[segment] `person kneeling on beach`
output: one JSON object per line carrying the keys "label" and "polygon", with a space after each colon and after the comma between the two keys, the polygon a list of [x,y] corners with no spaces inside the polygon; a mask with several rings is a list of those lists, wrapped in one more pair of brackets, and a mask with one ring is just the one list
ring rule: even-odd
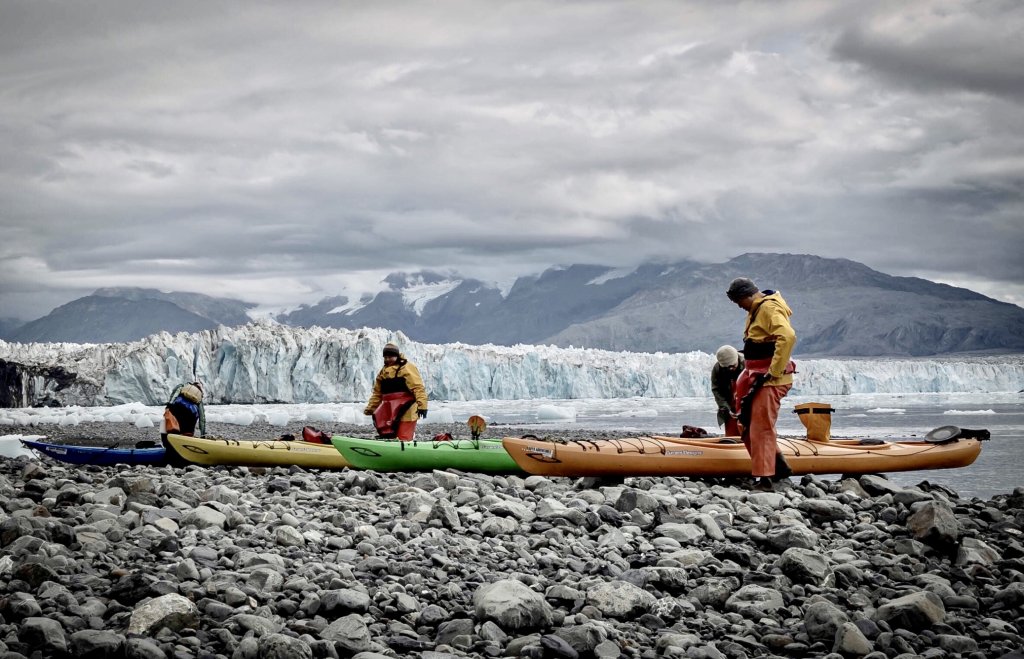
{"label": "person kneeling on beach", "polygon": [[203,401],[204,392],[201,382],[195,381],[179,385],[174,389],[165,408],[161,434],[164,439],[168,433],[189,436],[194,436],[198,424],[200,437],[206,438],[206,422]]}
{"label": "person kneeling on beach", "polygon": [[391,439],[395,438],[405,441],[412,441],[415,437],[415,427],[418,419],[427,417],[428,408],[427,393],[418,369],[402,355],[395,344],[389,343],[383,347],[384,365],[376,376],[373,393],[363,413],[372,416],[374,424],[380,438]]}

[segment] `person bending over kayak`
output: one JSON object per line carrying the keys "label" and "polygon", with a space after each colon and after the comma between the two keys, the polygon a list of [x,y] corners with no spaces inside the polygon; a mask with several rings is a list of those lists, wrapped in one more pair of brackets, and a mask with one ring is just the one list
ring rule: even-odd
{"label": "person bending over kayak", "polygon": [[428,408],[427,395],[420,373],[415,365],[408,361],[395,344],[389,343],[383,347],[384,365],[376,376],[373,393],[364,410],[364,414],[372,416],[374,424],[380,438],[397,438],[404,441],[412,441],[415,437],[415,427],[418,419],[427,417]]}
{"label": "person bending over kayak", "polygon": [[744,369],[745,360],[732,345],[725,345],[716,350],[716,362],[712,369],[711,378],[711,389],[718,408],[717,418],[719,426],[724,426],[724,434],[729,437],[739,437],[741,433],[736,416],[737,410],[735,406],[734,390],[737,379]]}
{"label": "person bending over kayak", "polygon": [[772,477],[786,478],[792,471],[778,450],[776,424],[782,399],[792,387],[795,365],[790,359],[796,340],[796,334],[789,321],[792,311],[779,293],[772,290],[761,292],[751,279],[741,277],[734,280],[727,291],[727,297],[748,313],[744,333],[744,348],[745,366],[736,383],[735,408],[741,410],[741,402],[748,392],[753,392],[749,421],[741,436],[752,460],[752,476],[760,479],[757,488],[772,490]]}

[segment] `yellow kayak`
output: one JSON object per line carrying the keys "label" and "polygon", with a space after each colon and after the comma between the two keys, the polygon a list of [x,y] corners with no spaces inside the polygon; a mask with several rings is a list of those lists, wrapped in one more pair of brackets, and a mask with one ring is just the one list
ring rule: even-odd
{"label": "yellow kayak", "polygon": [[349,467],[349,463],[332,444],[309,443],[304,441],[208,439],[169,434],[167,438],[170,445],[178,455],[190,462],[205,465],[269,466],[288,466],[293,465],[310,468],[337,469]]}

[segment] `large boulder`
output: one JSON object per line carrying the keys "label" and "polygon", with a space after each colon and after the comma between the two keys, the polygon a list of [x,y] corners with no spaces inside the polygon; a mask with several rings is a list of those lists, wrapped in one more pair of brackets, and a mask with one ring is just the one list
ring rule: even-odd
{"label": "large boulder", "polygon": [[136,607],[131,616],[128,628],[128,633],[152,636],[161,629],[165,627],[175,632],[185,628],[196,627],[199,622],[199,613],[195,603],[176,593],[171,593],[153,599]]}
{"label": "large boulder", "polygon": [[476,618],[481,621],[492,620],[506,630],[530,629],[550,626],[553,619],[553,613],[551,605],[547,603],[542,594],[534,591],[520,581],[512,580],[502,580],[483,585],[477,589],[473,597]]}
{"label": "large boulder", "polygon": [[942,621],[945,616],[945,609],[942,599],[937,595],[927,590],[909,594],[891,601],[879,607],[874,614],[874,621],[884,621],[892,628],[901,628],[916,632]]}
{"label": "large boulder", "polygon": [[587,602],[599,610],[603,615],[614,618],[627,619],[636,617],[650,611],[657,601],[655,597],[645,590],[631,583],[624,581],[614,581],[606,583],[602,583],[587,590],[586,596]]}

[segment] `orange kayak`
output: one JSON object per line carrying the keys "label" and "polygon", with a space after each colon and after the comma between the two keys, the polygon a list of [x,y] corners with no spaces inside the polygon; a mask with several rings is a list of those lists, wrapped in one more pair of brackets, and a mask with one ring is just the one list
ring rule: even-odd
{"label": "orange kayak", "polygon": [[[750,476],[751,462],[745,447],[735,438],[683,439],[663,436],[563,441],[526,436],[521,438],[507,437],[502,440],[506,450],[523,470],[531,474],[555,476]],[[981,452],[981,443],[976,439],[960,439],[942,444],[919,441],[880,442],[876,440],[834,439],[826,443],[812,442],[803,438],[779,438],[778,444],[795,475],[810,474],[863,474],[963,467],[972,464]]]}

